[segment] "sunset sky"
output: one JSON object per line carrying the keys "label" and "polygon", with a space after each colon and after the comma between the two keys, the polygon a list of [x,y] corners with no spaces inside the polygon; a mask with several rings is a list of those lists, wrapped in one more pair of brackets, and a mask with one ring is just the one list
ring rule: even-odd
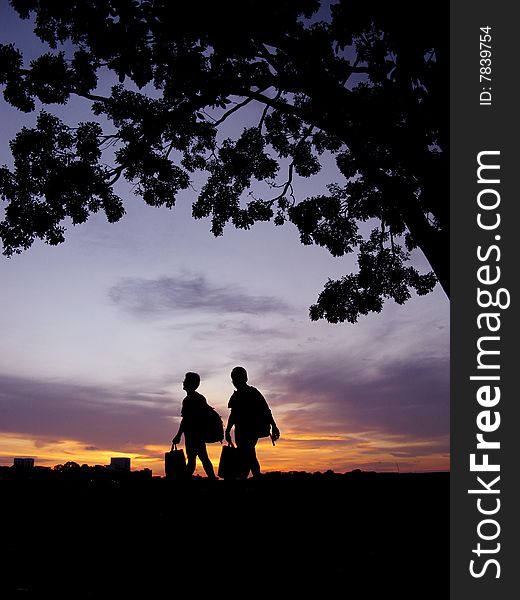
{"label": "sunset sky", "polygon": [[[387,303],[381,314],[362,317],[356,325],[309,321],[308,312],[328,278],[337,278],[355,268],[355,257],[333,258],[324,248],[302,246],[294,225],[259,224],[248,232],[227,227],[223,237],[213,238],[208,221],[191,218],[191,207],[196,191],[182,193],[174,210],[147,207],[124,181],[116,190],[124,199],[127,214],[118,224],[108,224],[102,215],[93,216],[85,225],[69,228],[66,243],[54,248],[37,243],[21,256],[0,257],[1,310],[0,315],[0,465],[10,465],[16,456],[34,456],[38,465],[53,465],[71,460],[92,465],[109,463],[111,456],[131,456],[133,469],[148,467],[157,475],[164,475],[163,458],[178,427],[184,372],[197,370],[203,379],[199,390],[226,420],[228,399],[233,391],[229,373],[236,364],[247,368],[251,384],[259,388],[269,403],[282,434],[274,448],[268,440],[260,443],[258,453],[263,470],[329,470],[427,471],[449,469],[449,302],[438,285],[430,296],[414,298],[403,306]],[[0,0],[0,43],[16,42],[30,59],[40,52],[38,43],[31,40],[31,25],[18,19],[5,0]],[[9,106],[0,97],[0,164],[11,164],[8,142],[23,125],[33,125],[38,111],[26,116]],[[295,181],[295,195],[300,199],[320,193],[330,181],[341,181],[331,160],[326,160],[324,170],[313,179]],[[75,101],[68,107],[45,107],[70,122],[89,118],[85,104]],[[221,445],[210,444],[210,456],[217,464]],[[259,108],[252,106],[242,120],[257,118]],[[424,273],[427,266],[420,253],[414,259]],[[201,181],[193,180],[193,188],[200,189]]]}

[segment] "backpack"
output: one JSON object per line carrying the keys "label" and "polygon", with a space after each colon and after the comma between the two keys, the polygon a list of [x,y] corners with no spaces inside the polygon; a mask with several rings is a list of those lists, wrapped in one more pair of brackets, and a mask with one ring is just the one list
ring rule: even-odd
{"label": "backpack", "polygon": [[235,391],[230,401],[234,405],[240,405],[240,428],[250,437],[262,438],[263,437],[269,437],[271,433],[271,425],[272,417],[271,412],[263,396],[259,390],[252,386],[248,386],[239,391]]}
{"label": "backpack", "polygon": [[270,415],[263,410],[259,415],[257,426],[256,434],[258,438],[266,437],[270,436],[271,432],[271,422]]}
{"label": "backpack", "polygon": [[204,435],[204,441],[207,443],[218,442],[222,442],[224,438],[224,428],[222,419],[216,410],[207,404],[207,412],[205,420]]}
{"label": "backpack", "polygon": [[258,438],[269,437],[271,432],[271,413],[261,393],[256,388],[252,388],[254,393],[251,399],[253,403],[254,409],[255,433]]}

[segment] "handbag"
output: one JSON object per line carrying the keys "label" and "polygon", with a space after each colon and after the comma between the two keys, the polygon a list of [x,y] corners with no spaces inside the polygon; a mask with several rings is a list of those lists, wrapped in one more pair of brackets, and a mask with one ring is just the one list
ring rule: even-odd
{"label": "handbag", "polygon": [[186,467],[186,461],[183,449],[177,449],[177,445],[172,445],[172,449],[165,453],[165,474],[167,479],[176,479],[176,480],[185,478],[187,474]]}
{"label": "handbag", "polygon": [[222,447],[218,470],[218,477],[225,479],[232,479],[240,477],[242,469],[241,470],[240,450],[231,443]]}

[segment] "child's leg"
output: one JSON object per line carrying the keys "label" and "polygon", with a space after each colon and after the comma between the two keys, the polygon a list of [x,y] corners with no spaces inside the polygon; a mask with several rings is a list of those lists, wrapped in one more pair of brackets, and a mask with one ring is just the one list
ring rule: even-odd
{"label": "child's leg", "polygon": [[250,468],[253,476],[255,477],[260,475],[261,474],[259,461],[256,455],[256,451],[255,446],[254,444],[251,449],[250,464]]}
{"label": "child's leg", "polygon": [[187,476],[190,477],[192,476],[194,472],[196,467],[197,447],[193,442],[185,437],[185,445],[187,457]]}
{"label": "child's leg", "polygon": [[208,477],[209,478],[214,479],[216,478],[213,467],[208,455],[206,445],[203,441],[199,446],[198,451],[198,455],[200,459],[204,469]]}

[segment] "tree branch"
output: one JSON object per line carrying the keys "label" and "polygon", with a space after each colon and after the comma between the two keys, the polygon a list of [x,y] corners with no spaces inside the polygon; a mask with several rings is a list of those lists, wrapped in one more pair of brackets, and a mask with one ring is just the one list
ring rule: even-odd
{"label": "tree branch", "polygon": [[245,96],[258,101],[266,105],[282,112],[296,116],[302,118],[301,111],[292,105],[278,102],[279,98],[271,98],[266,96],[259,92],[251,90],[241,90],[240,95]]}
{"label": "tree branch", "polygon": [[97,95],[93,94],[80,93],[80,92],[73,90],[71,90],[71,93],[89,100],[93,101],[106,102],[110,102],[112,98]]}
{"label": "tree branch", "polygon": [[292,187],[294,164],[292,161],[289,166],[288,175],[288,179],[284,184],[278,185],[274,185],[271,187],[277,187],[279,188],[283,186],[282,192],[276,197],[266,202],[270,205],[270,206],[285,196],[289,189],[291,190],[290,194],[294,201],[294,196]]}
{"label": "tree branch", "polygon": [[[261,118],[259,122],[258,127],[260,133],[264,122],[267,115],[267,113],[270,107],[271,106],[267,105],[264,108]],[[276,101],[278,101],[281,95],[281,90],[278,90],[276,95],[274,99]]]}
{"label": "tree branch", "polygon": [[167,150],[165,153],[165,158],[168,159],[170,154],[174,148],[175,144],[175,143],[173,140],[169,145]]}
{"label": "tree branch", "polygon": [[274,71],[277,76],[279,72],[278,65],[272,60],[277,57],[275,55],[271,54],[267,48],[266,48],[264,43],[261,43],[258,47],[258,53],[261,59],[265,60],[265,61]]}
{"label": "tree branch", "polygon": [[247,99],[240,103],[236,105],[225,113],[219,119],[215,121],[212,125],[216,127],[220,125],[222,123],[232,114],[236,112],[248,104],[253,101],[253,98],[247,98]]}
{"label": "tree branch", "polygon": [[112,173],[113,177],[108,183],[109,186],[111,186],[117,182],[121,176],[123,171],[125,167],[124,165],[120,165],[112,170]]}

